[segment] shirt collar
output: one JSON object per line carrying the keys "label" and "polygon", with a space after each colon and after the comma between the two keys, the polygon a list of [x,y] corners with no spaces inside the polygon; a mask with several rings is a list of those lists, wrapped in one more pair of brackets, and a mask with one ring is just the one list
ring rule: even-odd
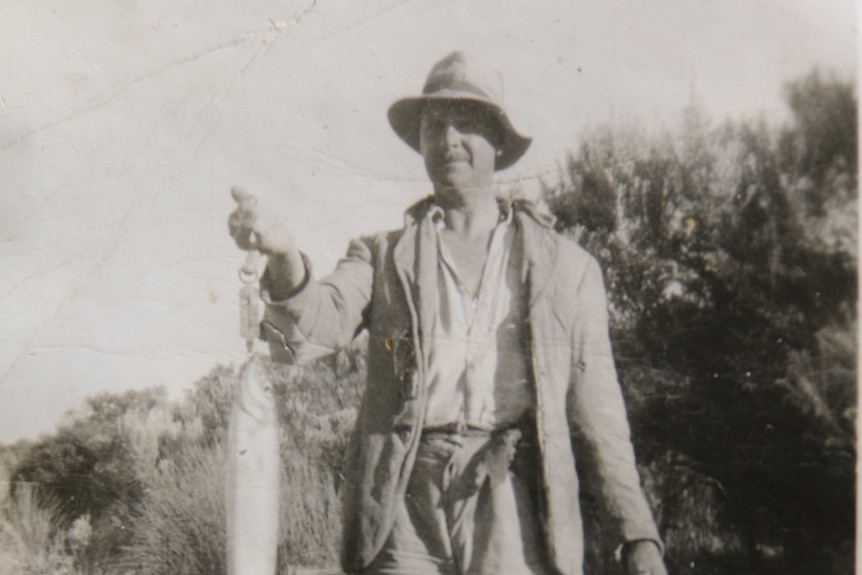
{"label": "shirt collar", "polygon": [[[553,229],[556,220],[554,216],[538,208],[532,201],[517,198],[511,199],[499,197],[501,213],[506,214],[506,219],[510,219],[513,212],[520,212],[526,215],[541,227],[549,229]],[[405,211],[404,224],[405,228],[415,224],[424,219],[435,205],[433,195],[429,195],[412,205]]]}
{"label": "shirt collar", "polygon": [[[506,198],[498,197],[497,199],[498,207],[500,212],[498,224],[504,224],[508,225],[512,222],[514,209],[510,200]],[[432,202],[429,207],[426,216],[435,226],[439,231],[445,224],[445,210],[440,206]]]}

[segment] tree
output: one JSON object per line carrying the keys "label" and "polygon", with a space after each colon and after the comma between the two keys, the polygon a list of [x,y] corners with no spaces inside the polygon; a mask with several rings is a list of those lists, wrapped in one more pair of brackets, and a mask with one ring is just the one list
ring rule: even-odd
{"label": "tree", "polygon": [[[547,201],[558,218],[559,230],[580,241],[602,261],[611,298],[613,340],[630,411],[636,444],[674,563],[680,572],[698,570],[690,565],[736,572],[830,572],[853,545],[853,491],[856,262],[856,112],[853,85],[813,73],[786,88],[794,120],[779,131],[760,121],[712,125],[696,104],[684,113],[680,133],[653,135],[632,127],[604,126],[590,132],[578,152],[569,156],[560,185],[547,189]],[[686,518],[700,517],[700,525]]]}

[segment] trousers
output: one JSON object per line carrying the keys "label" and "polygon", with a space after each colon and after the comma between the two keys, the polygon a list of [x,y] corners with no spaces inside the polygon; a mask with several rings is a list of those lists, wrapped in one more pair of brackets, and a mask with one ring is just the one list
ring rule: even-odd
{"label": "trousers", "polygon": [[513,468],[521,432],[516,428],[502,433],[488,434],[423,433],[405,497],[398,505],[394,526],[380,553],[363,574],[369,575],[550,575],[552,571],[545,556],[533,482]]}

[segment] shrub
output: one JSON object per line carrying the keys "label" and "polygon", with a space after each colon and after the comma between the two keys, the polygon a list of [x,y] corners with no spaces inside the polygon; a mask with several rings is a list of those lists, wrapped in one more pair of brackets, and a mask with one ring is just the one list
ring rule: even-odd
{"label": "shrub", "polygon": [[[195,429],[162,441],[157,472],[149,474],[142,503],[135,508],[131,540],[115,564],[116,568],[142,575],[225,574],[226,525],[224,502],[225,465],[224,440],[230,402],[236,377],[219,368],[198,383],[181,408],[175,410],[188,429]],[[356,415],[356,405],[361,390],[355,388],[364,373],[356,369],[362,350],[350,347],[329,361],[301,368],[270,365],[269,372],[279,408],[281,469],[278,564],[280,573],[294,566],[325,567],[337,564],[341,537],[341,511],[337,488],[342,455]],[[199,426],[194,424],[199,414],[206,414],[207,421],[220,423]]]}
{"label": "shrub", "polygon": [[62,575],[74,573],[74,557],[65,551],[65,540],[63,532],[57,529],[62,512],[58,503],[44,496],[39,496],[30,485],[20,487],[10,499],[0,521],[0,575]]}

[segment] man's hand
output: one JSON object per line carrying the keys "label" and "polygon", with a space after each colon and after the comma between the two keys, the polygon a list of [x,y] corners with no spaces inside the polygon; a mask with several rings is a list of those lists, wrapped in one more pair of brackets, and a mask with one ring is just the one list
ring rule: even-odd
{"label": "man's hand", "polygon": [[287,256],[298,251],[292,236],[286,226],[280,223],[269,220],[261,215],[256,197],[237,185],[231,189],[232,198],[238,203],[238,207],[231,213],[228,222],[230,234],[240,249],[247,250],[255,249],[266,255]]}
{"label": "man's hand", "polygon": [[625,556],[627,567],[627,571],[629,575],[668,575],[658,546],[653,541],[645,540],[629,543]]}
{"label": "man's hand", "polygon": [[272,281],[271,294],[274,299],[281,299],[279,296],[290,292],[301,284],[305,276],[305,267],[300,253],[286,225],[263,218],[258,208],[257,198],[240,187],[234,186],[231,190],[232,197],[239,206],[230,214],[228,222],[229,233],[241,250],[257,250],[269,257],[268,270]]}

